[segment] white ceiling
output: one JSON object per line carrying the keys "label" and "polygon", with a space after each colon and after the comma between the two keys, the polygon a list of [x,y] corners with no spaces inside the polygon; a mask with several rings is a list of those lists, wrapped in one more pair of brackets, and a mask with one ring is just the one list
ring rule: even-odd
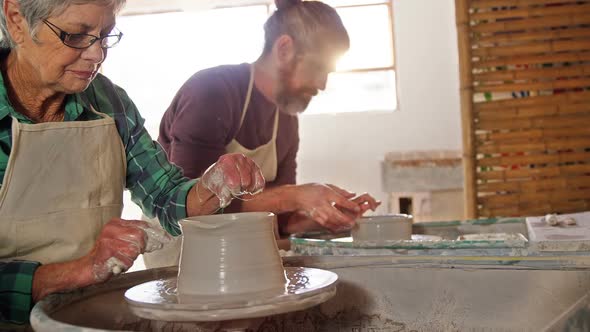
{"label": "white ceiling", "polygon": [[275,2],[272,0],[128,0],[121,14],[124,15],[131,15],[163,12],[186,11],[193,11],[225,7],[250,5],[259,4],[271,4]]}

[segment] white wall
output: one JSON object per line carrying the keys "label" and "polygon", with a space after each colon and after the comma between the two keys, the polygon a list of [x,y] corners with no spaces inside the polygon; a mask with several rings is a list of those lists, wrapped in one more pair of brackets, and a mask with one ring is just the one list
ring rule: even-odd
{"label": "white wall", "polygon": [[460,120],[458,56],[454,0],[394,0],[394,22],[399,109],[394,112],[370,112],[329,115],[304,115],[300,117],[300,129],[301,141],[298,159],[298,183],[319,182],[332,183],[358,193],[369,192],[384,202],[378,212],[387,212],[387,196],[381,189],[381,169],[380,162],[388,151],[401,151],[451,149],[461,150],[461,127]]}

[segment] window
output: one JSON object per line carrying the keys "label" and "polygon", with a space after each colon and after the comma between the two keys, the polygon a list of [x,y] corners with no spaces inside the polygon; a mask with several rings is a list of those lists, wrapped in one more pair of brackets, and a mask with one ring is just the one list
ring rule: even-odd
{"label": "window", "polygon": [[336,72],[330,75],[326,90],[313,99],[308,109],[304,114],[351,112],[378,110],[393,110],[397,108],[396,84],[395,76],[392,13],[391,1],[349,0],[324,1],[337,9],[349,33],[351,41],[351,48],[339,61]]}
{"label": "window", "polygon": [[[273,8],[269,3],[257,5],[221,8],[202,11],[174,12],[121,16],[118,20],[118,28],[125,33],[119,46],[109,50],[109,56],[103,66],[103,73],[125,89],[137,105],[141,113],[146,119],[146,128],[156,138],[161,117],[178,89],[195,71],[222,64],[252,62],[260,55],[263,45],[263,25]],[[374,0],[338,0],[327,2],[338,10],[351,37],[351,50],[338,62],[337,71],[330,75],[327,89],[314,98],[305,114],[366,111],[371,110],[394,110],[397,105],[395,82],[391,2]]]}
{"label": "window", "polygon": [[123,16],[118,18],[117,26],[125,34],[118,46],[109,50],[109,55],[103,66],[103,73],[126,90],[146,120],[146,128],[153,137],[157,137],[160,119],[181,85],[192,75],[199,70],[218,65],[255,61],[263,47],[262,26],[267,17],[267,5],[218,9],[194,12],[177,12],[145,15]]}

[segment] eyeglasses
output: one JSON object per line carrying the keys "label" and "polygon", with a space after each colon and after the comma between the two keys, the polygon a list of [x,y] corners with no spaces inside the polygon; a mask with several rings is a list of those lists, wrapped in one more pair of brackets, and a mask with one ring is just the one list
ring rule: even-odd
{"label": "eyeglasses", "polygon": [[118,44],[123,35],[124,34],[115,28],[115,34],[110,34],[102,37],[98,37],[90,34],[74,34],[68,33],[63,30],[55,25],[46,20],[42,20],[59,38],[66,46],[77,49],[84,49],[88,48],[93,45],[96,41],[100,41],[100,46],[104,49],[111,48]]}

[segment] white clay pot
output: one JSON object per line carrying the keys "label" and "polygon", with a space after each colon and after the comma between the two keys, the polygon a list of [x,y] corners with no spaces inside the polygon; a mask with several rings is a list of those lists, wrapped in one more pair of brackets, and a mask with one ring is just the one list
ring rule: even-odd
{"label": "white clay pot", "polygon": [[273,227],[276,216],[272,213],[264,212],[252,212],[248,213],[225,214],[191,217],[179,222],[183,234],[178,277],[178,293],[185,295],[228,295],[277,290],[284,290],[286,279],[284,270],[274,235]]}
{"label": "white clay pot", "polygon": [[388,241],[401,240],[411,240],[413,219],[411,215],[399,214],[391,214],[393,215],[388,215],[364,217],[357,219],[351,233],[354,242],[368,242],[383,243]]}

